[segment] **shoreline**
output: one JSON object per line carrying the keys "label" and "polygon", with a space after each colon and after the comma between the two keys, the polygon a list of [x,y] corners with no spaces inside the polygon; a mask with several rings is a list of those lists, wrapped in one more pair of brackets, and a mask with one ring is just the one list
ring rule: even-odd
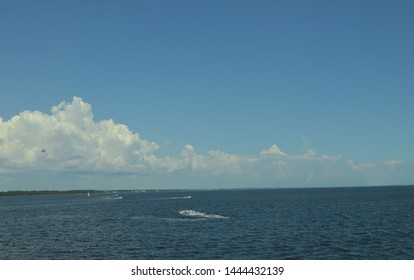
{"label": "shoreline", "polygon": [[92,194],[96,194],[117,193],[121,193],[144,192],[151,192],[160,191],[158,190],[94,190],[88,189],[90,190],[85,190],[81,189],[83,190],[43,190],[21,191],[4,191],[0,192],[0,197],[11,196],[30,196],[53,195],[85,195],[89,193]]}
{"label": "shoreline", "polygon": [[299,187],[295,188],[291,187],[278,187],[244,188],[238,188],[196,189],[124,189],[102,190],[92,189],[58,190],[41,190],[19,191],[0,191],[0,197],[21,196],[30,196],[53,195],[76,195],[97,194],[120,193],[134,193],[157,192],[198,191],[209,191],[213,190],[217,191],[222,190],[272,190],[270,189],[279,190],[287,189],[292,190],[299,190],[326,189],[333,189],[356,188],[368,188],[391,187],[414,187],[414,185],[410,185],[395,185],[363,186],[350,186],[328,187]]}

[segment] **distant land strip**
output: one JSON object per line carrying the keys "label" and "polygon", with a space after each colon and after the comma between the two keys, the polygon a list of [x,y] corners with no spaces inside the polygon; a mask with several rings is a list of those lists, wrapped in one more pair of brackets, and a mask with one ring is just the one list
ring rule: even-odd
{"label": "distant land strip", "polygon": [[384,185],[362,186],[350,186],[328,187],[303,187],[299,188],[291,187],[283,188],[285,187],[274,188],[270,187],[254,188],[239,188],[205,189],[193,189],[189,188],[177,189],[124,189],[102,190],[93,189],[71,190],[42,190],[20,191],[0,191],[0,197],[11,196],[25,196],[48,195],[86,195],[89,193],[90,195],[95,194],[135,193],[150,192],[166,192],[189,191],[197,191],[220,190],[262,190],[277,189],[282,190],[284,189],[297,190],[333,189],[354,188],[386,188],[393,187],[414,188],[414,183],[409,185]]}
{"label": "distant land strip", "polygon": [[89,193],[90,194],[95,194],[116,193],[137,192],[148,192],[161,191],[159,190],[40,190],[36,191],[6,191],[0,192],[0,197],[5,196],[25,196],[46,195],[70,195],[81,194],[85,195]]}

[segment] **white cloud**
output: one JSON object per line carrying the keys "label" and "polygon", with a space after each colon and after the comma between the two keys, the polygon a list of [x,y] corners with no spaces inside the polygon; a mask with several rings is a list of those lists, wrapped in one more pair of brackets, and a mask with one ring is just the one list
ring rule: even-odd
{"label": "white cloud", "polygon": [[192,145],[188,144],[184,146],[180,157],[175,158],[167,157],[158,158],[154,154],[146,158],[146,159],[151,166],[155,168],[164,170],[168,172],[173,172],[179,170],[190,170],[196,172],[211,172],[212,174],[233,173],[241,173],[240,165],[243,161],[241,156],[229,154],[221,151],[210,151],[205,155],[201,155],[196,153],[195,149]]}
{"label": "white cloud", "polygon": [[[217,150],[209,151],[205,154],[199,154],[191,144],[185,145],[179,155],[159,157],[156,152],[161,148],[158,144],[141,138],[139,134],[130,130],[126,125],[116,123],[112,120],[94,121],[92,106],[75,96],[71,102],[63,102],[52,108],[50,115],[37,111],[25,111],[9,120],[0,119],[0,176],[3,182],[14,184],[32,184],[36,178],[38,184],[47,184],[49,179],[54,185],[59,184],[58,179],[80,186],[95,182],[105,183],[124,182],[129,186],[136,186],[138,182],[158,186],[167,187],[175,181],[177,187],[187,186],[191,182],[192,186],[224,186],[219,183],[249,186],[301,186],[308,183],[318,185],[338,185],[338,180],[354,184],[352,180],[345,181],[344,178],[365,178],[396,171],[402,165],[401,161],[391,160],[381,163],[356,163],[351,160],[344,161],[339,155],[319,155],[311,148],[303,155],[286,154],[275,143],[269,148],[251,156],[232,154]],[[100,177],[118,173],[120,177]],[[69,182],[67,175],[58,174],[71,174]]]}
{"label": "white cloud", "polygon": [[385,165],[389,168],[394,169],[398,168],[401,164],[402,162],[398,160],[390,160],[386,162],[385,161]]}
{"label": "white cloud", "polygon": [[310,159],[314,158],[317,154],[315,150],[308,150],[303,156],[304,159]]}
{"label": "white cloud", "polygon": [[195,150],[193,146],[189,144],[186,144],[181,154],[182,158],[177,160],[184,162],[183,163],[184,168],[189,168],[193,170],[198,170],[209,169],[208,163],[206,157],[201,155],[198,155]]}
{"label": "white cloud", "polygon": [[347,160],[346,162],[347,166],[353,170],[360,172],[380,172],[395,171],[402,164],[400,160],[391,160],[381,163],[372,163],[374,162],[368,163],[355,163],[355,162],[351,160]]}
{"label": "white cloud", "polygon": [[260,154],[260,155],[267,156],[286,156],[286,155],[277,145],[273,144],[269,149],[261,151]]}
{"label": "white cloud", "polygon": [[352,160],[347,160],[346,162],[349,168],[356,171],[366,171],[373,170],[376,168],[377,164],[375,163],[356,163]]}
{"label": "white cloud", "polygon": [[322,155],[321,158],[322,160],[329,161],[336,161],[341,160],[341,156],[339,155],[335,156],[327,155]]}
{"label": "white cloud", "polygon": [[74,97],[71,103],[63,102],[57,106],[53,107],[51,116],[37,111],[32,112],[26,111],[8,121],[0,121],[0,136],[3,140],[0,144],[0,157],[7,159],[9,164],[17,167],[34,168],[59,169],[73,168],[81,170],[98,170],[130,168],[136,167],[144,162],[145,157],[155,152],[158,148],[158,144],[141,139],[139,135],[130,131],[127,126],[115,123],[111,120],[106,120],[99,122],[94,122],[91,106],[78,97]]}
{"label": "white cloud", "polygon": [[346,162],[348,167],[352,169],[352,170],[364,172],[370,171],[374,171],[376,172],[381,171],[385,171],[385,169],[393,170],[397,168],[401,165],[401,161],[395,160],[390,160],[383,163],[356,163],[352,160],[347,160]]}
{"label": "white cloud", "polygon": [[193,146],[189,144],[185,145],[179,157],[157,157],[156,153],[159,148],[158,144],[142,139],[138,134],[133,132],[125,125],[116,123],[112,120],[104,120],[97,122],[93,119],[92,106],[75,96],[71,102],[63,102],[56,106],[52,107],[51,114],[46,114],[36,111],[25,111],[8,121],[0,120],[0,158],[3,162],[2,168],[36,169],[56,171],[75,170],[86,172],[109,172],[114,171],[134,173],[170,173],[182,170],[188,170],[192,172],[209,172],[213,174],[232,173],[240,173],[241,156],[218,151],[210,151],[205,155],[197,154]]}

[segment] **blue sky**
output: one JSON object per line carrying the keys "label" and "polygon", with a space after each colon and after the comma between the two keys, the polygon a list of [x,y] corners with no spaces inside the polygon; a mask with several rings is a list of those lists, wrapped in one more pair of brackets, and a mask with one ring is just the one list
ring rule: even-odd
{"label": "blue sky", "polygon": [[[412,127],[414,96],[414,33],[414,3],[409,1],[0,1],[0,115],[2,119],[0,134],[0,176],[4,183],[0,188],[108,187],[115,181],[126,187],[188,187],[331,186],[385,184],[410,184],[414,182],[414,131]],[[137,146],[117,143],[121,146],[104,159],[102,154],[116,145],[98,145],[101,150],[82,159],[81,151],[93,146],[92,139],[110,139],[98,136],[106,135],[102,121],[113,120],[113,126],[104,126],[111,130],[122,124],[127,128],[124,139],[138,135]],[[65,139],[72,139],[66,151],[79,158],[78,169],[74,170],[63,164],[67,159],[51,141],[61,142],[55,131],[66,131]],[[69,113],[72,109],[95,123],[70,133],[62,128],[79,122]],[[31,155],[40,141],[50,147],[47,155]],[[17,130],[45,125],[50,120],[49,127],[22,134]],[[91,133],[92,126],[96,135],[82,142],[75,135]],[[66,116],[57,119],[51,108],[62,104],[57,111]],[[117,158],[124,161],[114,169],[109,163]],[[128,152],[140,154],[140,158],[125,159]],[[144,154],[140,149],[145,145],[138,141],[146,141],[150,148]],[[25,110],[32,114],[12,121],[13,116],[20,116]],[[38,139],[36,143],[27,143],[28,138]],[[189,159],[190,146],[195,154]]]}

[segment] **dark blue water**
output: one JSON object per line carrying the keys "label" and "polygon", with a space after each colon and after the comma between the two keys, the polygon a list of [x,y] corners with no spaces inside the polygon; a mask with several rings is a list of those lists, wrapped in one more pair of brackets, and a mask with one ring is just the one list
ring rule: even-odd
{"label": "dark blue water", "polygon": [[237,190],[122,193],[122,199],[106,195],[72,195],[0,197],[0,259],[414,259],[414,187],[373,187],[367,188],[290,189],[270,190]]}

